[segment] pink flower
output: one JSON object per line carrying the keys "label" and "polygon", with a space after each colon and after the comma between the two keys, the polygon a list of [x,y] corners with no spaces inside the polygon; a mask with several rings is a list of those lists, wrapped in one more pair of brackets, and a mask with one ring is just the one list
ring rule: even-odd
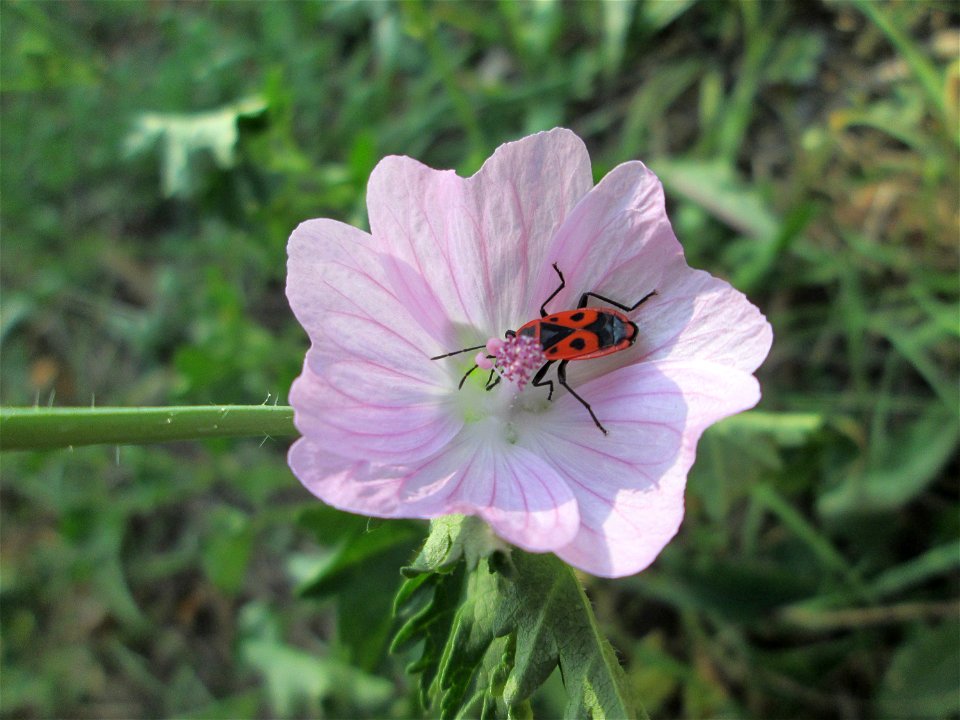
{"label": "pink flower", "polygon": [[[407,157],[388,156],[373,170],[367,191],[371,234],[329,219],[306,220],[290,236],[287,296],[311,343],[302,372],[289,393],[301,438],[290,448],[289,466],[308,489],[331,506],[370,516],[428,518],[455,513],[481,515],[503,539],[532,552],[552,551],[571,564],[598,576],[624,576],[645,569],[678,530],[683,513],[683,491],[700,435],[710,423],[756,405],[761,393],[752,373],[767,355],[772,341],[771,328],[756,307],[724,281],[688,267],[666,215],[661,183],[640,161],[620,164],[594,188],[587,149],[572,131],[556,129],[501,146],[475,175],[464,180],[451,171],[435,171]],[[477,360],[471,352],[431,362],[432,356],[483,344],[538,317],[541,304],[559,285],[553,262],[563,272],[567,285],[547,306],[548,313],[573,309],[587,290],[630,306],[652,290],[657,293],[629,316],[640,328],[635,345],[605,357],[569,363],[568,380],[609,432],[600,433],[584,406],[555,382],[552,402],[546,388],[503,381],[487,392],[488,371],[478,370],[457,390],[462,376]]]}

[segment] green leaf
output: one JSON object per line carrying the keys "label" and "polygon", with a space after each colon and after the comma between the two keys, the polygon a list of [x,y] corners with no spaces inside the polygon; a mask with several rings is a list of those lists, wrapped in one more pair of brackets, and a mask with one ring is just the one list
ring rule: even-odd
{"label": "green leaf", "polygon": [[224,592],[230,595],[236,594],[240,590],[245,576],[255,537],[254,529],[247,514],[237,509],[222,506],[213,509],[209,517],[209,536],[203,544],[201,560],[205,571],[215,585]]}
{"label": "green leaf", "polygon": [[617,2],[612,2],[601,4],[603,33],[602,54],[604,73],[609,77],[613,77],[617,72],[622,62],[628,34],[636,8],[637,0],[621,0]]}
{"label": "green leaf", "polygon": [[820,578],[816,570],[797,567],[785,567],[780,563],[764,560],[738,559],[734,561],[705,557],[696,562],[681,564],[678,574],[685,592],[699,610],[736,622],[756,624],[770,617],[775,610],[788,603],[805,598],[816,592]]}
{"label": "green leaf", "polygon": [[459,563],[450,574],[430,573],[420,574],[406,581],[397,596],[396,614],[407,619],[396,635],[390,649],[394,654],[417,642],[423,642],[420,657],[407,667],[407,672],[420,674],[419,699],[422,706],[426,707],[430,705],[431,688],[439,670],[445,648],[463,591],[465,563]]}
{"label": "green leaf", "polygon": [[647,0],[641,7],[641,19],[651,32],[659,31],[671,23],[695,4],[698,0]]}
{"label": "green leaf", "polygon": [[938,627],[920,629],[914,637],[902,645],[894,656],[887,671],[877,702],[877,714],[881,717],[946,717],[956,714],[960,708],[960,695],[957,691],[957,684],[960,677],[960,656],[958,652],[957,639],[960,634],[960,622],[946,622]]}
{"label": "green leaf", "polygon": [[872,581],[871,590],[878,597],[895,593],[924,582],[932,577],[960,569],[960,541],[953,541],[935,547],[908,561],[887,569]]}
{"label": "green leaf", "polygon": [[422,535],[422,529],[414,522],[397,521],[373,523],[367,518],[339,512],[330,508],[312,509],[301,517],[301,524],[312,528],[326,543],[337,538],[333,551],[313,565],[303,578],[298,593],[304,597],[336,599],[338,614],[337,637],[351,662],[366,670],[374,670],[382,659],[392,624],[392,592],[384,590],[385,583],[391,590],[400,585],[402,579],[396,568],[408,561]]}
{"label": "green leaf", "polygon": [[516,662],[504,689],[504,697],[508,704],[515,705],[526,699],[542,684],[557,665],[562,669],[568,698],[565,715],[572,718],[591,717],[625,718],[638,716],[637,705],[630,696],[625,676],[612,647],[599,630],[590,602],[571,568],[551,554],[536,555],[515,550],[512,556],[517,579],[506,587],[497,618],[501,622],[497,635],[508,631],[517,633]]}
{"label": "green leaf", "polygon": [[[700,441],[697,462],[691,470],[688,501],[698,500],[712,520],[722,523],[736,503],[748,495],[753,485],[768,479],[788,464],[783,457],[784,449],[808,447],[818,436],[824,425],[824,417],[816,413],[785,413],[749,411],[725,420],[710,428]],[[728,525],[730,533],[735,529]]]}
{"label": "green leaf", "polygon": [[884,6],[865,0],[853,0],[853,4],[881,30],[896,49],[913,72],[927,96],[928,101],[949,124],[955,121],[955,113],[948,107],[945,95],[941,90],[943,83],[942,73],[928,57],[917,46]]}
{"label": "green leaf", "polygon": [[806,29],[791,32],[777,45],[765,71],[765,80],[770,83],[786,83],[801,85],[814,82],[826,47],[826,39],[823,33]]}
{"label": "green leaf", "polygon": [[960,426],[954,416],[937,404],[931,404],[927,412],[909,427],[892,438],[864,470],[851,470],[841,484],[820,496],[819,511],[828,517],[854,512],[876,512],[898,508],[918,495],[936,478],[955,453],[960,437]]}
{"label": "green leaf", "polygon": [[454,567],[461,559],[465,559],[469,569],[474,569],[481,558],[489,557],[499,551],[507,551],[505,544],[494,535],[483,521],[474,516],[451,515],[434,519],[431,523],[431,532],[416,560],[408,567],[401,570],[408,578],[424,572],[444,572]]}
{"label": "green leaf", "polygon": [[725,436],[745,433],[753,436],[764,435],[771,435],[779,447],[800,447],[809,442],[815,434],[824,427],[825,419],[821,413],[787,412],[770,412],[751,410],[726,419],[715,426],[715,432]]}
{"label": "green leaf", "polygon": [[384,523],[372,528],[367,528],[368,520],[359,516],[349,516],[358,521],[349,534],[338,542],[333,551],[314,571],[312,575],[299,589],[301,594],[310,595],[321,595],[331,593],[328,585],[336,581],[338,577],[357,568],[362,568],[377,558],[390,553],[398,547],[402,548],[402,557],[407,558],[412,550],[415,542],[422,536],[422,532],[415,524],[407,522],[396,522]]}
{"label": "green leaf", "polygon": [[125,141],[126,150],[129,155],[140,154],[158,142],[163,143],[162,186],[164,195],[168,197],[189,195],[193,188],[193,184],[190,172],[190,163],[193,156],[203,151],[209,152],[217,166],[222,169],[232,168],[235,162],[234,151],[239,136],[238,123],[241,118],[261,115],[266,109],[266,103],[260,97],[251,97],[208,112],[188,114],[160,113],[142,113],[138,118],[134,130],[129,133]]}
{"label": "green leaf", "polygon": [[245,662],[264,676],[274,715],[284,717],[320,714],[321,701],[338,701],[346,707],[358,707],[369,711],[383,706],[393,696],[393,685],[390,681],[372,676],[338,659],[314,654],[283,642],[279,616],[264,603],[254,602],[244,607],[239,620],[241,639],[240,654]]}
{"label": "green leaf", "polygon": [[230,720],[241,717],[257,717],[260,707],[260,693],[255,690],[233,695],[213,702],[193,711],[177,715],[180,720]]}
{"label": "green leaf", "polygon": [[650,163],[652,168],[662,180],[667,189],[692,201],[729,226],[765,244],[772,243],[777,236],[780,222],[767,205],[757,190],[747,185],[735,172],[731,166],[721,161],[673,160],[662,158]]}
{"label": "green leaf", "polygon": [[[421,672],[421,698],[442,717],[528,715],[530,698],[558,666],[567,692],[566,717],[636,717],[638,712],[613,649],[600,632],[589,601],[571,568],[551,554],[532,554],[513,549],[507,562],[499,551],[477,559],[474,567],[462,561],[447,575],[423,570],[409,579],[399,595],[399,612],[408,618],[394,640],[394,650],[422,639],[423,652],[410,671]],[[462,519],[437,527],[426,545],[471,547],[481,544],[466,537],[477,532],[482,536],[490,531],[479,530],[475,521]],[[449,553],[434,553],[432,562],[436,568],[447,568]]]}
{"label": "green leaf", "polygon": [[298,710],[305,704],[329,697],[343,698],[366,708],[373,708],[383,705],[393,694],[393,684],[387,680],[368,675],[342,662],[328,658],[318,657],[297,648],[269,640],[251,639],[243,642],[242,653],[245,660],[265,676],[276,715],[287,717],[299,714]]}

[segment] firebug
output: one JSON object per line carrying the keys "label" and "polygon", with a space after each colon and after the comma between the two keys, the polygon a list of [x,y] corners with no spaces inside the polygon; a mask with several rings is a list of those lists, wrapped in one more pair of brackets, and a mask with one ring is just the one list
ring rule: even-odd
{"label": "firebug", "polygon": [[[529,321],[516,330],[507,330],[504,335],[508,340],[526,338],[536,341],[546,360],[532,378],[531,385],[548,387],[548,400],[553,399],[553,380],[543,380],[552,365],[557,362],[556,376],[559,383],[584,406],[598,428],[606,435],[607,431],[597,418],[589,404],[567,384],[566,371],[569,362],[599,358],[627,349],[637,341],[639,331],[638,326],[626,316],[656,294],[655,290],[647,294],[630,307],[593,292],[582,293],[576,309],[548,313],[545,306],[565,288],[565,279],[556,262],[553,266],[561,283],[541,305],[539,318]],[[465,352],[487,348],[486,344],[435,356],[430,360],[437,360]],[[590,296],[618,309],[586,307]],[[499,374],[494,380],[495,369],[486,364],[492,370],[486,385],[488,391],[501,382]],[[480,364],[474,364],[458,383],[461,388],[468,376],[478,368]],[[490,360],[494,355],[485,355]]]}

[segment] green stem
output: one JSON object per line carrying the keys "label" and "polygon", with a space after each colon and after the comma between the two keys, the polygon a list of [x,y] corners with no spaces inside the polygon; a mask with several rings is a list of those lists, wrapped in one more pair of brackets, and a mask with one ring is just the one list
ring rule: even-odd
{"label": "green stem", "polygon": [[295,436],[297,432],[293,424],[293,411],[291,407],[266,405],[256,406],[219,405],[215,406],[192,406],[125,408],[0,408],[0,450],[30,450],[60,448],[93,444],[141,444],[223,437],[242,437],[263,436],[278,437]]}

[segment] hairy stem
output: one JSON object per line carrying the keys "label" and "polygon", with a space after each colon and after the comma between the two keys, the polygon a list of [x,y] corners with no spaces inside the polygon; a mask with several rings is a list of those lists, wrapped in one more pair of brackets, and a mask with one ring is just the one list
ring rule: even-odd
{"label": "hairy stem", "polygon": [[287,406],[252,406],[219,405],[215,406],[191,406],[124,408],[0,408],[0,450],[27,450],[61,448],[93,444],[140,444],[222,437],[292,436],[297,434],[293,421],[293,409]]}

